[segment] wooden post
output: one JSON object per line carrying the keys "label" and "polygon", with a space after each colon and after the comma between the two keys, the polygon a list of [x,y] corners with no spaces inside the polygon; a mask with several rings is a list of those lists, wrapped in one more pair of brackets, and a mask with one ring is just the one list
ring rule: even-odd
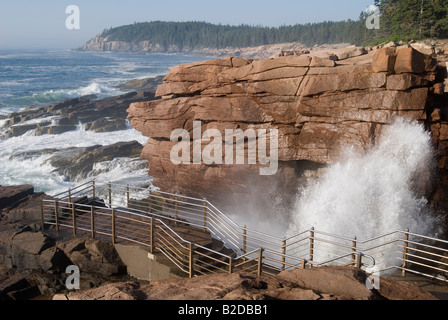
{"label": "wooden post", "polygon": [[285,270],[286,254],[286,240],[283,240],[282,251],[282,268],[283,272]]}
{"label": "wooden post", "polygon": [[41,231],[44,232],[44,209],[43,200],[41,200],[41,205],[40,203],[41,207]]}
{"label": "wooden post", "polygon": [[262,273],[263,257],[263,253],[264,249],[262,248],[259,249],[258,264],[258,268],[257,273],[258,277],[261,277]]}
{"label": "wooden post", "polygon": [[150,253],[153,254],[154,254],[155,249],[154,240],[154,219],[152,218],[150,218]]}
{"label": "wooden post", "polygon": [[94,215],[95,211],[94,213],[94,208],[95,207],[91,206],[91,236],[94,240],[95,238],[95,230]]}
{"label": "wooden post", "polygon": [[74,203],[72,206],[72,220],[73,230],[73,234],[76,238],[76,211]]}
{"label": "wooden post", "polygon": [[[314,229],[315,231],[314,227],[312,227],[310,233],[310,243],[309,260],[312,261],[313,261],[314,257],[314,250],[315,242],[314,238],[315,234]],[[314,266],[313,265],[313,263],[311,261],[310,267]]]}
{"label": "wooden post", "polygon": [[193,259],[194,251],[194,247],[192,243],[190,241],[189,246],[189,277],[190,279],[194,277],[194,257]]}
{"label": "wooden post", "polygon": [[403,260],[402,267],[403,268],[402,273],[402,277],[406,277],[406,272],[404,269],[407,265],[407,258],[408,250],[409,242],[408,244],[409,238],[409,229],[406,229],[405,237],[404,242]]}
{"label": "wooden post", "polygon": [[115,217],[115,209],[113,209],[111,210],[112,229],[112,244],[114,244],[115,246],[116,240],[116,233],[115,222],[116,224]]}
{"label": "wooden post", "polygon": [[356,257],[357,240],[357,237],[354,237],[354,240],[352,242],[352,253],[353,251],[352,258],[352,264],[355,265]]}
{"label": "wooden post", "polygon": [[55,202],[55,216],[56,230],[58,235],[59,233],[59,229],[58,214],[59,209],[58,211],[58,209],[59,205],[57,199]]}
{"label": "wooden post", "polygon": [[205,199],[203,202],[203,221],[204,231],[208,230],[207,229],[207,207]]}

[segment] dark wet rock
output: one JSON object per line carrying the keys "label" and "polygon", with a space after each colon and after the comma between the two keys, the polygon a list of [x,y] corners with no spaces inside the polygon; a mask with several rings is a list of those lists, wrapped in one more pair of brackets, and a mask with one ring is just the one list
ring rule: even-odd
{"label": "dark wet rock", "polygon": [[105,119],[100,119],[95,121],[91,123],[86,124],[85,129],[90,131],[97,132],[110,132],[114,131],[125,130],[127,127],[127,123],[125,119],[114,119],[110,120],[103,118]]}
{"label": "dark wet rock", "polygon": [[[107,132],[126,129],[127,109],[131,103],[145,101],[154,99],[155,93],[155,89],[145,89],[139,92],[135,91],[117,96],[99,99],[94,95],[89,95],[73,99],[68,99],[52,105],[36,108],[37,107],[28,108],[20,112],[14,112],[5,117],[6,121],[3,126],[4,134],[8,137],[17,137],[31,131],[36,135],[59,134],[79,129],[81,124],[85,124],[90,130],[97,132]],[[151,80],[142,82],[142,86],[150,86]]]}
{"label": "dark wet rock", "polygon": [[0,300],[24,300],[36,297],[41,293],[38,287],[30,284],[28,280],[21,274],[16,274],[2,280],[0,280]]}
{"label": "dark wet rock", "polygon": [[162,84],[164,76],[162,75],[163,76],[159,76],[151,78],[137,79],[131,80],[121,84],[120,84],[115,87],[121,90],[134,90],[138,91],[149,90],[156,90],[158,85]]}
{"label": "dark wet rock", "polygon": [[12,207],[16,205],[25,198],[33,194],[34,194],[34,187],[30,185],[21,185],[17,186],[0,186],[0,209]]}
{"label": "dark wet rock", "polygon": [[54,166],[58,172],[72,179],[76,177],[85,177],[92,171],[94,164],[106,161],[110,161],[116,158],[124,157],[131,158],[139,158],[143,146],[135,140],[130,142],[121,142],[106,146],[95,146],[83,148],[70,148],[61,150],[54,154],[47,162]]}
{"label": "dark wet rock", "polygon": [[18,186],[0,186],[0,225],[7,223],[12,223],[20,221],[23,225],[30,224],[40,219],[40,205],[42,199],[51,199],[51,197],[41,192],[34,192],[34,187],[29,185],[20,185]]}

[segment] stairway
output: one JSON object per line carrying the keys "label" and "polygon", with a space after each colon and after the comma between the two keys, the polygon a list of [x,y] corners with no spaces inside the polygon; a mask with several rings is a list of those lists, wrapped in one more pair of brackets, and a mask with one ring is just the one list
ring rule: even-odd
{"label": "stairway", "polygon": [[[236,258],[236,253],[232,250],[227,248],[223,242],[213,238],[208,230],[192,226],[187,221],[175,220],[171,217],[161,218],[154,218],[149,214],[144,215],[123,209],[117,209],[112,213],[111,209],[106,206],[103,200],[96,198],[81,197],[70,199],[73,204],[58,205],[58,226],[70,227],[76,230],[76,235],[87,235],[103,241],[111,241],[120,246],[122,254],[125,254],[123,250],[141,250],[134,252],[144,258],[147,254],[142,254],[141,249],[148,253],[151,252],[151,246],[153,247],[152,256],[160,264],[170,269],[166,273],[179,276],[179,271],[172,271],[177,268],[184,271],[184,276],[188,276],[188,272],[190,265],[190,243],[192,243],[195,274],[203,274],[221,272],[227,272],[229,268],[229,257]],[[54,210],[52,210],[53,223],[56,220]],[[147,257],[143,263],[148,263]],[[50,229],[56,228],[53,224]],[[128,249],[122,247],[128,245]],[[76,228],[72,227],[74,222]]]}

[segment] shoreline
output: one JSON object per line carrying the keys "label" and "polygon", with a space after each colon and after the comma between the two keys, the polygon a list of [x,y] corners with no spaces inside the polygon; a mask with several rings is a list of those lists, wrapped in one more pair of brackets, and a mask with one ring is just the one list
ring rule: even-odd
{"label": "shoreline", "polygon": [[87,44],[84,46],[73,50],[80,52],[116,53],[129,53],[138,55],[153,54],[163,54],[182,55],[202,57],[220,57],[231,56],[258,59],[266,59],[285,51],[316,51],[336,49],[341,49],[352,46],[348,43],[317,45],[313,47],[306,46],[298,42],[273,44],[251,47],[229,48],[223,48],[219,49],[215,48],[207,48],[191,50],[173,51],[152,50],[143,44],[142,45],[138,44],[136,46],[141,49],[134,50],[130,49],[136,44],[125,42],[110,42],[110,47],[117,49],[112,50],[104,50]]}

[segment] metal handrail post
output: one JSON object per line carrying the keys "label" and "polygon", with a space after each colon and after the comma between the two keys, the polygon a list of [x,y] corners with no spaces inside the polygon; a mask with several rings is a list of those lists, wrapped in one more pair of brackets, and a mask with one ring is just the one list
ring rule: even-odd
{"label": "metal handrail post", "polygon": [[263,257],[263,253],[264,249],[262,248],[259,249],[258,262],[258,268],[257,273],[258,277],[261,277],[262,273]]}
{"label": "metal handrail post", "polygon": [[127,198],[126,204],[126,208],[129,209],[130,207],[130,192],[129,185],[127,185],[126,190],[126,200]]}
{"label": "metal handrail post", "polygon": [[207,208],[206,201],[203,201],[203,221],[204,231],[207,231]]}
{"label": "metal handrail post", "polygon": [[354,237],[354,239],[352,243],[352,253],[353,251],[352,258],[352,264],[355,265],[356,258],[357,244],[357,237]]}
{"label": "metal handrail post", "polygon": [[109,206],[111,209],[112,205],[112,203],[111,192],[112,194],[111,189],[111,184],[109,181],[108,188],[108,194]]}
{"label": "metal handrail post", "polygon": [[[177,195],[174,199],[175,203],[174,213],[175,217],[175,220],[179,220],[178,211],[178,202]],[[177,225],[177,222],[176,223]]]}
{"label": "metal handrail post", "polygon": [[55,215],[56,231],[58,235],[59,233],[59,229],[58,214],[59,214],[58,211],[59,211],[58,206],[59,208],[58,202],[59,201],[55,200],[55,208],[54,206],[55,211]]}
{"label": "metal handrail post", "polygon": [[361,269],[362,265],[362,258],[363,254],[361,252],[357,252],[357,257],[356,268]]}
{"label": "metal handrail post", "polygon": [[95,211],[94,206],[91,206],[91,235],[92,239],[95,239],[95,224],[94,217]]}
{"label": "metal handrail post", "polygon": [[282,247],[282,269],[284,272],[286,265],[286,240],[287,239],[283,240]]}
{"label": "metal handrail post", "polygon": [[112,244],[116,245],[116,227],[115,222],[116,224],[115,216],[116,214],[115,209],[113,209],[111,210],[112,230]]}
{"label": "metal handrail post", "polygon": [[190,279],[194,277],[194,260],[193,256],[194,252],[194,247],[192,243],[190,241],[189,246],[189,277]]}
{"label": "metal handrail post", "polygon": [[233,270],[234,260],[231,256],[229,259],[229,274],[233,274]]}
{"label": "metal handrail post", "polygon": [[74,203],[72,206],[72,218],[73,230],[73,234],[76,238],[76,211]]}
{"label": "metal handrail post", "polygon": [[150,253],[153,254],[154,254],[155,249],[154,240],[154,219],[152,218],[150,218]]}
{"label": "metal handrail post", "polygon": [[44,231],[44,224],[45,226],[44,217],[44,208],[43,201],[41,198],[40,204],[41,208],[40,206],[41,212],[41,229],[43,233]]}
{"label": "metal handrail post", "polygon": [[[243,255],[247,254],[247,228],[245,225],[243,228],[243,247],[242,249]],[[243,261],[246,261],[246,257],[244,257]]]}
{"label": "metal handrail post", "polygon": [[[310,231],[310,239],[309,237],[310,242],[309,255],[309,260],[312,261],[314,260],[314,249],[315,243],[314,238],[315,234],[314,230],[315,230],[313,226]],[[314,266],[313,265],[311,262],[310,267]]]}
{"label": "metal handrail post", "polygon": [[92,180],[92,196],[94,200],[96,197],[96,191],[95,184],[95,180]]}
{"label": "metal handrail post", "polygon": [[407,265],[407,258],[409,243],[408,244],[409,238],[409,229],[406,229],[404,243],[403,255],[402,270],[402,277],[406,277],[406,273],[405,269]]}

